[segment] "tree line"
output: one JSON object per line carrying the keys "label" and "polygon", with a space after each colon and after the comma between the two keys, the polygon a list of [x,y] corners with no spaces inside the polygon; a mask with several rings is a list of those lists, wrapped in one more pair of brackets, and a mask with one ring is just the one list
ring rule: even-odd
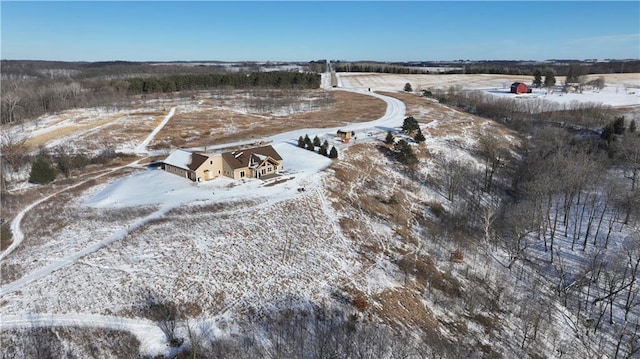
{"label": "tree line", "polygon": [[[531,75],[541,67],[540,63],[515,61],[486,61],[470,62],[440,62],[396,63],[356,62],[339,62],[332,64],[336,72],[365,72],[411,74],[425,74],[432,73],[424,67],[434,67],[451,68],[445,71],[435,72],[439,74],[494,74],[517,75]],[[544,67],[550,69],[558,76],[569,76],[571,71],[577,68],[585,74],[630,73],[640,72],[640,60],[612,60],[600,62],[572,61],[550,61],[544,63]]]}
{"label": "tree line", "polygon": [[365,72],[382,73],[405,74],[422,74],[429,73],[428,70],[415,67],[384,64],[370,63],[338,63],[333,65],[333,69],[337,72]]}
{"label": "tree line", "polygon": [[309,89],[320,88],[320,75],[313,73],[275,71],[273,72],[239,73],[225,74],[190,75],[175,75],[164,77],[132,78],[124,80],[111,81],[111,86],[120,88],[124,87],[128,93],[136,95],[164,92],[164,93],[188,90],[204,90],[225,87],[244,89],[248,88],[301,89]]}

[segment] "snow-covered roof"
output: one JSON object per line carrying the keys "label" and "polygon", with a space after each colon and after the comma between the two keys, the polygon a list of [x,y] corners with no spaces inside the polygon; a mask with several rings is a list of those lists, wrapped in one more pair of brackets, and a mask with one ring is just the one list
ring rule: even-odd
{"label": "snow-covered roof", "polygon": [[198,168],[208,157],[200,154],[178,149],[169,155],[164,161],[164,163],[172,166],[180,168],[186,170],[194,170]]}

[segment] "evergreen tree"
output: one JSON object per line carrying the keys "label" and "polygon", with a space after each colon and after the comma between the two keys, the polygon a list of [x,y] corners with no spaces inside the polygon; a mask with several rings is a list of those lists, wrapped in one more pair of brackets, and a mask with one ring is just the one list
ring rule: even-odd
{"label": "evergreen tree", "polygon": [[45,184],[51,182],[55,179],[56,175],[56,171],[49,159],[46,150],[41,150],[39,154],[35,158],[31,168],[29,181],[33,183],[41,184]]}
{"label": "evergreen tree", "polygon": [[415,141],[419,143],[424,142],[426,139],[422,132],[420,128],[418,128],[418,130],[414,138]]}
{"label": "evergreen tree", "polygon": [[321,141],[317,135],[316,135],[313,140],[313,145],[315,146],[319,146],[317,147],[321,146]]}
{"label": "evergreen tree", "polygon": [[636,130],[636,124],[635,120],[631,120],[630,123],[628,130],[630,133],[634,133]]}
{"label": "evergreen tree", "polygon": [[329,158],[334,159],[338,157],[338,153],[335,147],[336,146],[332,146],[332,147],[329,153]]}
{"label": "evergreen tree", "polygon": [[307,147],[311,144],[312,146],[312,142],[311,140],[307,134],[305,134],[304,141],[305,146]]}
{"label": "evergreen tree", "polygon": [[610,143],[615,140],[615,133],[613,123],[612,125],[611,123],[606,125],[601,133],[601,137],[609,143]]}
{"label": "evergreen tree", "polygon": [[418,160],[409,143],[405,140],[401,140],[395,143],[394,148],[396,152],[396,157],[398,161],[408,166],[416,164]]}
{"label": "evergreen tree", "polygon": [[411,84],[407,82],[404,87],[404,91],[407,92],[411,92],[413,91],[412,88]]}
{"label": "evergreen tree", "polygon": [[626,129],[624,125],[624,116],[622,116],[616,118],[613,123],[613,127],[614,133],[620,135],[624,134],[624,133]]}
{"label": "evergreen tree", "polygon": [[313,143],[309,142],[311,143],[307,143],[306,145],[306,149],[310,151],[315,151],[315,145],[314,147]]}
{"label": "evergreen tree", "polygon": [[301,135],[298,140],[298,147],[303,148],[305,148],[305,142],[303,137]]}
{"label": "evergreen tree", "polygon": [[322,145],[323,148],[324,146],[327,150],[329,147],[328,139],[327,141],[326,139]]}
{"label": "evergreen tree", "polygon": [[327,156],[328,154],[327,149],[328,147],[328,143],[326,147],[324,144],[320,147],[318,154],[319,153],[320,155]]}
{"label": "evergreen tree", "polygon": [[555,76],[552,70],[547,70],[545,73],[545,79],[544,81],[545,87],[551,87],[555,86],[556,81]]}
{"label": "evergreen tree", "polygon": [[389,145],[394,143],[394,138],[393,134],[389,131],[388,130],[384,143]]}
{"label": "evergreen tree", "polygon": [[542,72],[538,69],[537,68],[534,72],[533,76],[534,76],[533,86],[537,88],[541,87],[542,83]]}
{"label": "evergreen tree", "polygon": [[413,132],[419,129],[419,125],[417,121],[412,117],[411,116],[404,119],[402,127],[403,132],[407,133],[408,134]]}

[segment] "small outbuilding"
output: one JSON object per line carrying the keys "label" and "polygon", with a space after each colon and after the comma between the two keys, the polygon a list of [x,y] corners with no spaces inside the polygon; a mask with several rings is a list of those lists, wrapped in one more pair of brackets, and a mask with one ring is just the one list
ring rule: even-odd
{"label": "small outbuilding", "polygon": [[532,91],[526,84],[519,82],[515,82],[511,85],[511,89],[510,92],[513,93],[518,94],[527,93],[531,93]]}
{"label": "small outbuilding", "polygon": [[337,132],[337,136],[345,143],[349,143],[350,139],[355,136],[355,133],[352,131],[346,131],[338,130]]}

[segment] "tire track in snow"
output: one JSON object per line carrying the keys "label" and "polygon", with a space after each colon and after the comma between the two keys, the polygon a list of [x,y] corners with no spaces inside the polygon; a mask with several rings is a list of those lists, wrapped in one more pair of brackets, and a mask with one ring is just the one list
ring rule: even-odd
{"label": "tire track in snow", "polygon": [[141,144],[136,147],[135,152],[137,154],[143,154],[148,153],[146,148],[153,139],[166,124],[175,114],[176,107],[173,107],[168,114],[163,120],[147,137]]}

